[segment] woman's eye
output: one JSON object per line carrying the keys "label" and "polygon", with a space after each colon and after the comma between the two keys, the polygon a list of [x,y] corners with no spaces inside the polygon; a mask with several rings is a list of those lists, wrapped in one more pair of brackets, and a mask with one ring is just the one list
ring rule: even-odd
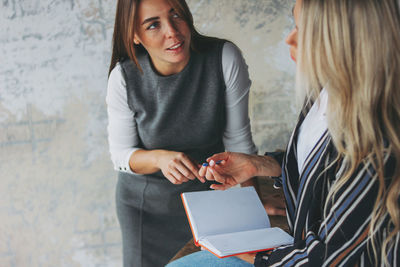
{"label": "woman's eye", "polygon": [[173,13],[172,17],[175,18],[180,18],[180,17],[177,13]]}
{"label": "woman's eye", "polygon": [[145,29],[149,30],[157,28],[159,24],[158,22],[155,22],[151,24]]}

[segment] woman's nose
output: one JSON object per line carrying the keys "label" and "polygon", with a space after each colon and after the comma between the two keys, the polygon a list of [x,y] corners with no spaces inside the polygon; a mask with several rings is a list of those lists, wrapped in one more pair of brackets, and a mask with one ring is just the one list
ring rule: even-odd
{"label": "woman's nose", "polygon": [[293,29],[286,38],[285,41],[288,45],[295,45],[297,42],[296,38],[297,34],[297,30],[295,29]]}
{"label": "woman's nose", "polygon": [[175,37],[177,35],[178,31],[175,24],[171,21],[168,21],[166,24],[166,34],[167,38]]}

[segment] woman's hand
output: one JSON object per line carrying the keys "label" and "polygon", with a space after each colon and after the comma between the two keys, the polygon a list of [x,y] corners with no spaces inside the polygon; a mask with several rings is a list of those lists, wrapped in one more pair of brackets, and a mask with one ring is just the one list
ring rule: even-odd
{"label": "woman's hand", "polygon": [[[222,153],[216,154],[211,157],[207,159],[209,166],[203,166],[200,168],[199,175],[206,178],[207,180],[216,181],[222,184],[220,185],[212,185],[212,189],[226,189],[235,185],[246,181],[251,177],[255,176],[257,170],[254,164],[255,158],[253,158],[258,156],[239,153],[226,152]],[[214,163],[218,161],[218,164]]]}
{"label": "woman's hand", "polygon": [[170,151],[164,150],[160,150],[157,156],[157,165],[164,175],[171,183],[176,184],[181,184],[190,180],[199,179],[203,184],[206,180],[199,175],[199,165],[192,160],[185,154],[181,152]]}
{"label": "woman's hand", "polygon": [[181,184],[190,180],[198,179],[204,183],[205,179],[201,177],[198,173],[200,166],[199,164],[192,160],[185,154],[181,152],[171,151],[158,149],[154,150],[148,150],[140,149],[131,154],[129,162],[130,167],[133,172],[140,174],[151,174],[161,170],[165,177],[173,184]]}
{"label": "woman's hand", "polygon": [[[281,167],[272,157],[266,156],[249,155],[249,154],[229,152],[222,153],[216,154],[206,160],[210,166],[203,166],[200,168],[199,175],[209,180],[218,182],[222,184],[214,184],[210,187],[214,189],[224,190],[243,182],[254,176],[279,176],[281,172]],[[220,162],[217,165],[216,162]]]}

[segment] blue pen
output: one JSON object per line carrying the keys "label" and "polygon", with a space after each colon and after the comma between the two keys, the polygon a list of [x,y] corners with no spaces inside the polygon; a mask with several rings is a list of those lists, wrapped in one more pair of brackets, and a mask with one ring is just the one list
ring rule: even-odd
{"label": "blue pen", "polygon": [[[207,167],[205,166],[209,166],[209,163],[205,162],[207,163],[203,163],[202,166]],[[221,160],[217,161],[216,160],[216,164],[219,164],[223,161]]]}

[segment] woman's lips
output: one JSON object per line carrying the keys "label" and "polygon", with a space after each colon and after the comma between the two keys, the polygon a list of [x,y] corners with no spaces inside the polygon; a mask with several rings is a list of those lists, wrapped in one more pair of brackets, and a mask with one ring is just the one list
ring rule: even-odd
{"label": "woman's lips", "polygon": [[180,52],[183,48],[184,44],[183,40],[182,42],[177,43],[170,47],[165,50],[169,51],[174,52]]}

